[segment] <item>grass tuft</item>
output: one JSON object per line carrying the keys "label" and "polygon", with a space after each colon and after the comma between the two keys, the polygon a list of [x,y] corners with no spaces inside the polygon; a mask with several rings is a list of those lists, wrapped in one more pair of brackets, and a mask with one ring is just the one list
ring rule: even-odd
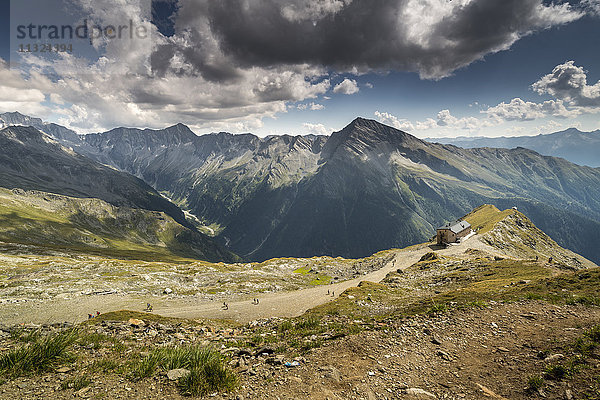
{"label": "grass tuft", "polygon": [[70,330],[45,336],[38,335],[33,341],[22,346],[11,350],[5,353],[0,356],[0,372],[13,377],[26,375],[36,372],[43,372],[51,370],[55,368],[62,363],[73,361],[74,357],[68,352],[68,348],[78,339],[78,330]]}
{"label": "grass tuft", "polygon": [[151,353],[130,365],[129,377],[133,380],[137,380],[153,376],[159,369],[165,372],[174,369],[184,368],[190,370],[190,374],[178,380],[178,386],[182,394],[197,396],[215,392],[232,390],[237,385],[237,378],[234,373],[227,368],[220,353],[212,349],[199,346],[190,346],[186,347],[169,347],[153,350]]}
{"label": "grass tuft", "polygon": [[66,380],[61,383],[61,389],[63,390],[72,389],[76,392],[92,384],[92,380],[86,375],[82,375],[80,376],[74,377]]}
{"label": "grass tuft", "polygon": [[538,392],[543,386],[545,382],[543,377],[539,376],[532,376],[528,378],[527,390],[528,392],[533,393]]}

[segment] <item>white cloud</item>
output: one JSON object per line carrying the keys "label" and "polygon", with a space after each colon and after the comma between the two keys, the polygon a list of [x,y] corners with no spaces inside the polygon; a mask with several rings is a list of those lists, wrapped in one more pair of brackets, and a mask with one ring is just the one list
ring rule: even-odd
{"label": "white cloud", "polygon": [[503,102],[482,112],[486,114],[491,118],[500,120],[515,121],[528,121],[551,116],[563,118],[575,117],[581,114],[576,110],[568,110],[561,100],[551,100],[540,103],[530,102],[525,101],[519,98],[514,98],[508,103]]}
{"label": "white cloud", "polygon": [[289,4],[283,7],[281,12],[284,17],[290,21],[295,22],[309,20],[316,21],[336,13],[337,13],[353,1],[351,0],[300,0],[295,3]]}
{"label": "white cloud", "polygon": [[424,121],[417,121],[415,124],[416,130],[430,130],[435,128],[438,126],[437,121],[431,118],[428,118]]}
{"label": "white cloud", "polygon": [[532,85],[532,88],[541,95],[548,94],[560,100],[564,100],[568,104],[573,107],[592,108],[600,108],[600,81],[593,85],[588,85],[586,71],[581,67],[575,65],[574,61],[568,61],[555,67],[551,74],[546,75]]}
{"label": "white cloud", "polygon": [[305,104],[307,103],[297,105],[297,109],[302,110],[308,110],[315,111],[322,110],[326,107],[323,105],[318,103],[312,102],[308,104]]}
{"label": "white cloud", "polygon": [[491,121],[474,117],[464,117],[458,118],[452,115],[449,110],[445,109],[440,111],[437,115],[437,125],[442,127],[446,127],[456,129],[462,129],[466,130],[473,131],[477,130],[483,127],[488,127],[493,126],[493,122]]}
{"label": "white cloud", "polygon": [[364,86],[369,89],[373,89],[374,87],[374,85],[372,83],[368,82],[364,84]]}
{"label": "white cloud", "polygon": [[400,130],[407,131],[413,131],[415,128],[413,124],[409,121],[405,119],[400,119],[393,115],[389,113],[385,112],[375,111],[374,114],[381,123],[388,125]]}
{"label": "white cloud", "polygon": [[592,14],[590,15],[600,16],[600,1],[598,0],[582,0],[581,2],[581,6],[585,9],[587,13]]}
{"label": "white cloud", "polygon": [[346,78],[340,83],[334,87],[333,92],[336,93],[340,93],[346,95],[351,95],[359,92],[359,90],[360,90],[356,81]]}
{"label": "white cloud", "polygon": [[329,135],[332,131],[333,130],[327,128],[322,124],[303,123],[303,127],[307,130],[309,134],[322,135]]}

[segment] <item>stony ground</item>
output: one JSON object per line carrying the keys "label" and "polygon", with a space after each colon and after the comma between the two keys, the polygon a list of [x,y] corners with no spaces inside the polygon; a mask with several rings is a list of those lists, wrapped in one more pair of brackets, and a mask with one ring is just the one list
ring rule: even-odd
{"label": "stony ground", "polygon": [[[504,243],[496,230],[493,242],[486,235],[476,235],[460,245],[442,249],[428,243],[379,255],[374,265],[370,261],[360,278],[288,292],[260,293],[260,306],[244,299],[231,302],[229,309],[221,309],[221,304],[194,304],[194,298],[173,294],[174,303],[158,303],[153,313],[122,311],[105,314],[80,324],[49,322],[73,312],[70,306],[82,307],[81,298],[94,299],[85,307],[113,307],[120,304],[118,294],[75,295],[75,303],[53,299],[35,303],[3,302],[0,311],[0,399],[144,399],[183,398],[178,375],[190,372],[162,366],[143,375],[138,374],[158,349],[198,347],[218,350],[228,370],[236,374],[238,381],[233,391],[208,393],[209,398],[222,399],[543,399],[600,399],[600,298],[596,295],[600,279],[599,268],[581,269],[582,261],[561,250],[541,233],[530,229],[508,237]],[[68,350],[76,357],[46,370],[10,376],[4,355],[43,338],[77,327],[77,338]],[[321,272],[313,266],[301,265],[290,273],[313,278]],[[36,270],[22,276],[16,273],[8,281],[24,282],[26,278],[36,278]],[[48,323],[33,320],[25,311],[48,319]],[[127,299],[141,306],[144,297],[135,298],[130,292]],[[281,310],[293,312],[294,318],[276,317]],[[557,261],[547,260],[548,251],[558,254]],[[15,318],[29,323],[14,325]],[[13,290],[10,282],[2,290]],[[223,318],[206,320],[214,314]],[[233,318],[238,311],[245,318]],[[514,233],[520,230],[503,226]]]}
{"label": "stony ground", "polygon": [[[155,346],[199,343],[218,347],[239,376],[239,385],[233,393],[211,395],[216,399],[401,399],[406,398],[471,399],[500,398],[513,399],[543,398],[552,399],[600,399],[600,362],[598,351],[591,356],[573,376],[557,380],[547,379],[539,391],[527,390],[530,377],[543,376],[550,366],[569,363],[573,357],[573,345],[588,329],[600,323],[600,309],[580,306],[557,306],[535,301],[528,301],[451,311],[434,317],[423,316],[383,321],[362,332],[337,338],[329,335],[319,347],[304,351],[256,343],[254,336],[257,327],[262,332],[272,330],[274,337],[282,320],[275,319],[259,321],[237,328],[213,327],[202,324],[180,324],[136,321],[126,322],[104,322],[88,327],[89,331],[118,339],[112,346],[80,345],[78,362],[57,372],[18,378],[0,385],[0,399],[68,399],[72,398],[143,399],[181,398],[173,382],[162,374],[136,382],[127,378],[126,374],[104,373],[97,367],[108,357],[121,361]],[[90,384],[76,390],[68,386],[70,382],[84,374]],[[1,348],[6,349],[15,344],[4,330]],[[116,343],[126,343],[127,347],[120,354],[113,349]],[[320,325],[332,322],[321,320]]]}

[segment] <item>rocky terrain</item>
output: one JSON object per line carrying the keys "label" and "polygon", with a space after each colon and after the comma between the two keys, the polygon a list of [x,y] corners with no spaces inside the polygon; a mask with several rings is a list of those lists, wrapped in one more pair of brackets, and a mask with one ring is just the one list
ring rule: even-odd
{"label": "rocky terrain", "polygon": [[[600,398],[600,300],[597,296],[600,272],[592,262],[560,247],[517,210],[500,211],[491,206],[483,206],[466,216],[479,233],[459,245],[443,249],[429,243],[395,252],[391,270],[380,283],[365,281],[295,318],[263,318],[240,324],[230,321],[167,318],[154,312],[117,311],[105,313],[75,326],[68,323],[6,324],[0,327],[0,368],[2,379],[0,398],[183,398],[189,395],[222,399],[280,399],[291,398],[340,399],[523,399],[536,398],[561,399]],[[10,363],[12,353],[26,355],[35,350],[49,359],[28,371],[23,363]],[[46,341],[63,338],[65,349],[49,358]],[[405,267],[398,263],[406,252],[417,259]],[[335,263],[334,259],[312,260],[315,271],[319,262]],[[366,261],[356,261],[355,267],[364,266]],[[310,260],[286,260],[302,264]]]}

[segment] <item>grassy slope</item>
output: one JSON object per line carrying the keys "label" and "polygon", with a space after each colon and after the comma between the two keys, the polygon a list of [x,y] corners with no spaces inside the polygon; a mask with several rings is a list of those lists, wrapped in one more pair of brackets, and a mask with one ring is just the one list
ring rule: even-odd
{"label": "grassy slope", "polygon": [[[479,250],[467,250],[464,255],[444,258],[432,252],[405,271],[390,273],[382,283],[363,282],[358,287],[349,289],[337,300],[309,311],[307,317],[330,315],[345,316],[351,319],[375,320],[393,318],[421,313],[431,313],[442,312],[455,307],[480,307],[491,301],[512,301],[524,299],[541,299],[558,303],[576,303],[600,305],[597,289],[600,284],[600,268],[577,254],[561,248],[528,220],[522,213],[512,209],[501,211],[494,206],[483,205],[465,217],[479,232],[483,240],[489,239],[489,243],[497,249],[513,255],[506,258],[496,257]],[[537,262],[534,257],[551,251],[554,256],[552,263],[541,256]],[[505,242],[498,240],[504,234]]]}
{"label": "grassy slope", "polygon": [[174,261],[185,258],[194,258],[212,261],[236,261],[236,257],[220,248],[202,236],[185,228],[164,213],[113,206],[99,199],[81,199],[38,192],[15,192],[0,188],[0,241],[10,244],[23,244],[35,246],[42,249],[61,250],[118,258],[127,258],[143,260],[169,260]]}

